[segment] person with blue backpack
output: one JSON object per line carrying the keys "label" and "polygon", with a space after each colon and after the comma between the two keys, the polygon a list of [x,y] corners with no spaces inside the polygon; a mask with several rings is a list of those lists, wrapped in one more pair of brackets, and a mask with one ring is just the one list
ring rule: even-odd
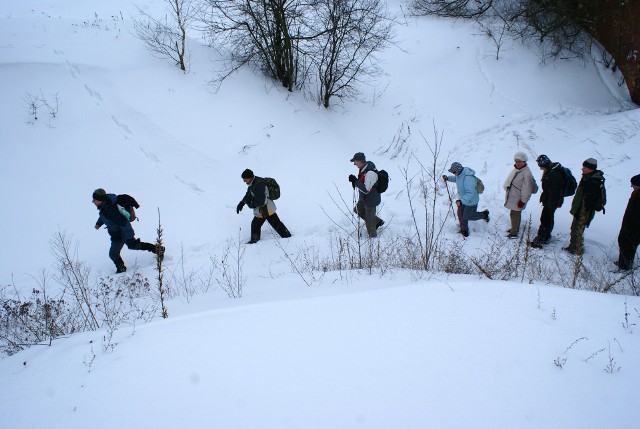
{"label": "person with blue backpack", "polygon": [[134,231],[131,225],[132,215],[132,209],[128,210],[119,204],[120,197],[127,197],[133,201],[137,205],[133,199],[127,195],[123,195],[107,194],[104,189],[100,188],[94,191],[92,195],[92,201],[100,213],[94,229],[98,230],[105,224],[111,239],[111,244],[109,252],[109,256],[116,266],[116,274],[126,272],[126,267],[120,253],[125,244],[132,250],[144,250],[157,254],[159,258],[163,259],[165,249],[163,245],[159,250],[156,245],[136,239]]}
{"label": "person with blue backpack", "polygon": [[573,194],[575,190],[575,179],[573,179],[574,186],[572,191],[567,174],[561,164],[557,162],[552,162],[547,155],[542,154],[535,160],[543,173],[541,180],[541,184],[542,192],[539,200],[543,207],[540,218],[540,225],[538,229],[536,237],[531,241],[531,247],[540,248],[549,242],[554,226],[554,221],[555,211],[563,205],[565,193]]}
{"label": "person with blue backpack", "polygon": [[461,202],[462,214],[462,219],[460,233],[465,237],[469,237],[469,221],[484,220],[489,223],[489,211],[485,210],[481,212],[476,211],[479,202],[478,181],[475,175],[475,171],[468,167],[464,167],[458,162],[453,162],[448,171],[454,175],[452,176],[443,175],[442,178],[445,182],[451,182],[456,183],[457,191],[458,196]]}

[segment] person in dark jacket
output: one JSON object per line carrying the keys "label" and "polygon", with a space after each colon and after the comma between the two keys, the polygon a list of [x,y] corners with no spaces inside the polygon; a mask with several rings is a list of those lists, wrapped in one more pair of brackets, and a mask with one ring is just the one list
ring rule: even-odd
{"label": "person in dark jacket", "polygon": [[543,174],[541,181],[542,193],[540,197],[540,202],[543,207],[540,219],[540,225],[536,237],[531,241],[531,246],[535,248],[540,248],[549,242],[554,225],[554,217],[556,209],[563,205],[564,197],[564,183],[565,179],[562,167],[558,162],[552,162],[549,157],[543,154],[538,157],[536,161]]}
{"label": "person in dark jacket", "polygon": [[619,258],[616,264],[621,270],[628,270],[632,268],[637,248],[640,243],[640,174],[631,178],[631,186],[633,189],[624,214],[620,231],[618,238],[619,250]]}
{"label": "person in dark jacket", "polygon": [[255,244],[261,239],[261,228],[266,220],[282,238],[288,238],[292,235],[276,214],[276,206],[273,200],[269,198],[268,188],[265,181],[261,178],[256,176],[250,169],[245,169],[240,176],[248,187],[245,195],[237,206],[237,213],[240,213],[246,203],[249,208],[253,209],[254,215],[251,225],[251,237],[247,244]]}
{"label": "person in dark jacket", "polygon": [[377,216],[376,211],[377,206],[381,203],[381,196],[376,186],[378,179],[377,171],[374,163],[366,160],[364,153],[358,151],[350,161],[358,168],[358,177],[352,174],[348,178],[354,188],[358,189],[359,196],[358,201],[354,210],[360,218],[364,220],[368,235],[371,238],[377,237],[377,231],[385,222]]}
{"label": "person in dark jacket", "polygon": [[596,202],[602,192],[601,188],[604,187],[604,176],[603,172],[597,169],[597,161],[593,158],[589,158],[582,163],[582,176],[573,199],[570,212],[573,216],[573,220],[571,226],[571,236],[569,245],[562,249],[570,253],[581,255],[584,251],[584,231],[589,226],[595,215],[596,207]]}
{"label": "person in dark jacket", "polygon": [[99,216],[94,228],[98,230],[105,224],[111,239],[111,244],[109,252],[109,256],[116,266],[116,273],[121,273],[126,272],[126,267],[123,260],[120,255],[121,250],[125,244],[132,250],[143,250],[158,254],[161,259],[164,255],[164,247],[161,247],[160,253],[154,244],[143,242],[139,239],[135,239],[135,234],[130,221],[130,214],[118,206],[117,201],[117,196],[114,194],[107,194],[104,189],[100,188],[94,191],[92,195],[92,200],[99,212]]}

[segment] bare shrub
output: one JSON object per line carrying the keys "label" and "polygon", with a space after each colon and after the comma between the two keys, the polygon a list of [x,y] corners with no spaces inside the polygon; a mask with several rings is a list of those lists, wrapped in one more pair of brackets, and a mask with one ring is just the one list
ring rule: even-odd
{"label": "bare shrub", "polygon": [[237,241],[227,240],[223,252],[221,263],[222,278],[216,280],[220,286],[227,294],[231,298],[238,298],[242,297],[244,287],[247,280],[243,270],[244,264],[244,256],[246,249],[242,243],[239,229]]}
{"label": "bare shrub", "polygon": [[72,238],[63,232],[58,232],[51,241],[51,246],[58,272],[54,277],[59,286],[55,291],[49,284],[49,275],[43,270],[38,277],[33,277],[37,285],[29,298],[22,298],[15,284],[11,295],[5,288],[0,291],[0,351],[10,355],[32,345],[51,345],[54,339],[82,331],[105,329],[102,346],[104,351],[116,346],[112,340],[114,333],[122,324],[133,325],[139,320],[148,321],[155,317],[158,306],[155,295],[151,294],[149,281],[136,271],[131,276],[123,275],[115,279],[110,277],[98,279],[93,285],[90,281],[90,267],[77,259],[77,247]]}
{"label": "bare shrub", "polygon": [[155,18],[138,6],[139,18],[133,20],[135,35],[144,43],[148,50],[158,57],[172,60],[183,72],[187,71],[188,65],[187,32],[192,22],[197,16],[199,12],[198,2],[191,0],[163,0],[168,11],[162,18]]}
{"label": "bare shrub", "polygon": [[196,269],[192,268],[188,269],[185,264],[184,248],[181,245],[181,256],[175,268],[171,273],[171,279],[170,283],[172,286],[167,292],[169,297],[178,296],[184,297],[188,303],[195,295],[208,292],[214,284],[214,279],[218,266],[214,258],[210,258],[211,262],[204,272],[202,267]]}

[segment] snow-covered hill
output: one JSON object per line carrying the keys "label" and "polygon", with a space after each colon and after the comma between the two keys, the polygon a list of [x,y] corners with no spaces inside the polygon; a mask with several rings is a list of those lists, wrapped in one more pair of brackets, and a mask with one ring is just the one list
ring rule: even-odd
{"label": "snow-covered hill", "polygon": [[[363,272],[328,273],[310,287],[293,271],[286,255],[308,248],[327,253],[335,223],[345,222],[333,201],[353,198],[347,176],[356,171],[348,159],[360,150],[393,177],[380,214],[388,222],[383,236],[401,234],[412,226],[402,175],[403,168],[416,169],[417,160],[427,160],[435,128],[442,137],[444,162],[458,161],[475,169],[487,186],[479,207],[492,210],[492,223],[474,225],[465,249],[482,252],[509,224],[501,189],[517,150],[533,159],[543,152],[578,173],[582,160],[594,156],[608,179],[607,215],[598,215],[586,233],[587,255],[612,260],[617,256],[616,238],[630,190],[628,178],[639,173],[640,114],[614,76],[595,61],[540,64],[535,52],[512,42],[496,62],[494,48],[470,23],[410,17],[397,30],[397,44],[379,57],[386,74],[362,89],[362,101],[347,101],[326,110],[300,92],[289,93],[247,68],[231,76],[216,93],[209,85],[221,58],[192,33],[190,73],[183,74],[164,60],[153,57],[131,33],[132,2],[26,0],[0,5],[0,116],[2,221],[0,225],[0,287],[30,292],[40,269],[55,272],[50,241],[58,230],[74,237],[79,258],[92,266],[92,279],[114,274],[105,231],[94,231],[96,212],[90,197],[95,188],[134,195],[141,204],[134,227],[139,238],[154,241],[160,209],[167,247],[166,272],[205,270],[212,256],[220,255],[229,241],[247,240],[251,215],[234,209],[246,190],[239,174],[248,167],[259,175],[276,177],[283,188],[277,211],[294,236],[278,244],[268,224],[259,245],[246,247],[244,298],[232,300],[218,287],[187,302],[182,296],[168,302],[170,317],[116,332],[116,347],[105,352],[100,347],[102,331],[83,333],[55,341],[53,347],[35,347],[1,360],[0,426],[10,428],[44,427],[341,428],[637,427],[634,393],[639,381],[638,297],[612,296],[545,285],[479,280],[475,277],[435,275],[422,279],[403,271],[371,276]],[[566,205],[558,212],[550,256],[566,243],[571,219]],[[154,278],[152,254],[123,250],[127,264]],[[36,120],[24,106],[31,95],[59,105],[55,119],[42,107]],[[461,240],[451,219],[444,232],[449,241]],[[525,212],[537,224],[541,207],[531,203]],[[146,1],[137,3],[159,12],[163,2]],[[402,140],[398,157],[385,150]],[[446,212],[449,202],[444,196],[440,208]]]}

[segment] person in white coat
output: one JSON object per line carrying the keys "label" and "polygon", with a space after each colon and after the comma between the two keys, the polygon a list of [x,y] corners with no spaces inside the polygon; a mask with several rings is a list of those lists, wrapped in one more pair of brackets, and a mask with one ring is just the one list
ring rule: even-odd
{"label": "person in white coat", "polygon": [[514,153],[514,168],[510,173],[505,181],[503,186],[505,190],[505,207],[510,210],[510,217],[511,225],[507,232],[509,238],[516,238],[519,232],[521,221],[521,213],[525,208],[532,194],[537,193],[537,185],[533,176],[527,164],[528,157],[525,153],[521,152]]}

